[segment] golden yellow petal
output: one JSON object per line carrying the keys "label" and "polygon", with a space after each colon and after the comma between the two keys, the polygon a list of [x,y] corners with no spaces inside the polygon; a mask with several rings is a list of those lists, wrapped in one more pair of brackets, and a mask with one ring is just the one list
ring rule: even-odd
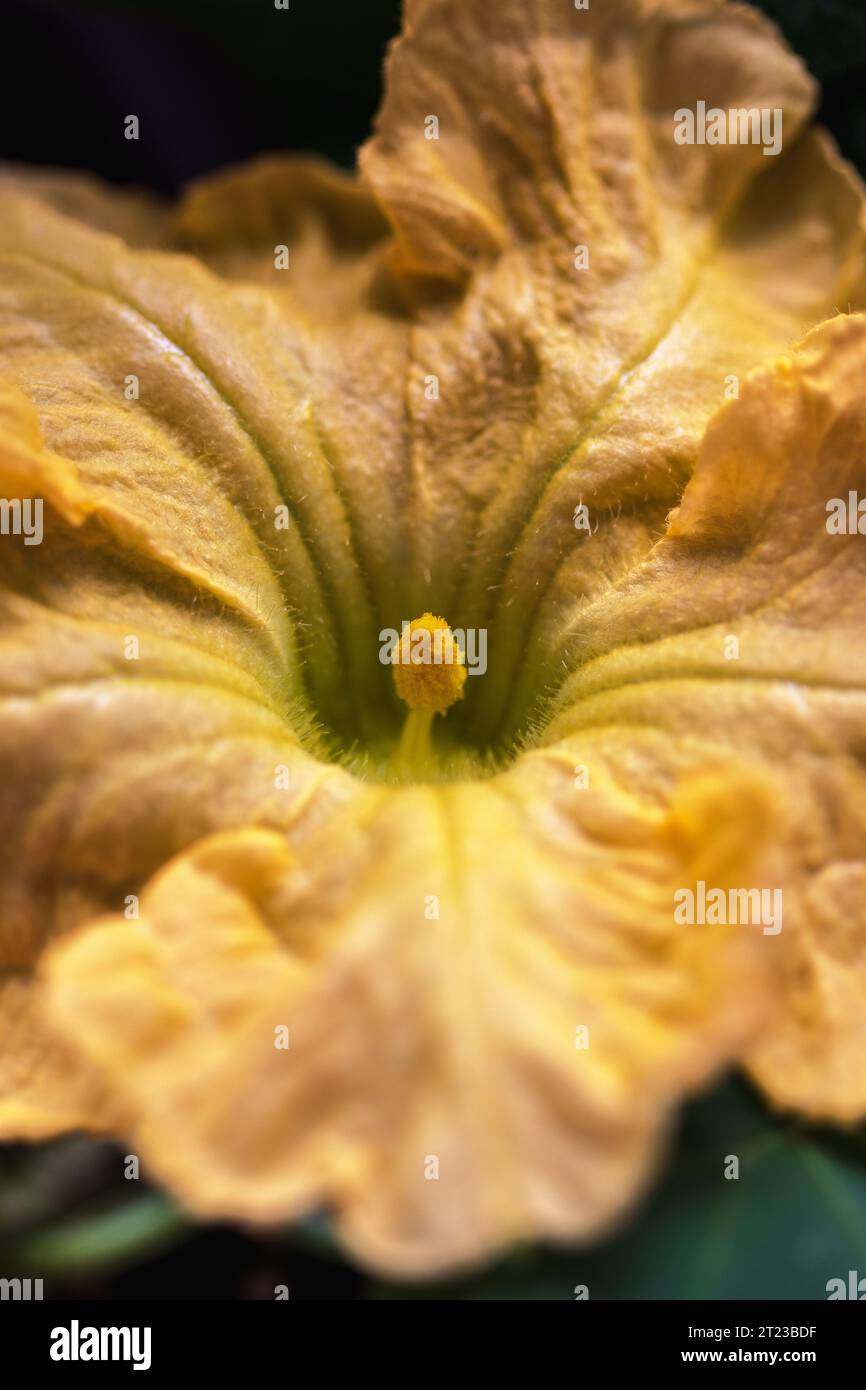
{"label": "golden yellow petal", "polygon": [[[824,136],[799,133],[815,97],[813,83],[767,20],[744,7],[697,0],[679,5],[618,0],[582,12],[553,0],[491,6],[438,0],[408,9],[405,33],[390,52],[385,102],[360,167],[396,225],[398,267],[410,282],[448,281],[462,296],[421,301],[412,335],[407,397],[411,467],[408,507],[418,530],[403,579],[409,616],[427,606],[461,627],[487,627],[498,657],[495,676],[470,688],[459,718],[471,738],[508,742],[561,673],[561,640],[575,613],[651,549],[690,474],[707,421],[754,366],[794,344],[811,325],[836,310],[866,304],[866,240],[861,189]],[[711,106],[782,111],[782,152],[767,158],[758,144],[680,145],[674,141],[674,113],[702,100]],[[429,116],[438,119],[438,139],[426,139]]]}
{"label": "golden yellow petal", "polygon": [[344,318],[374,292],[389,226],[375,198],[351,176],[318,159],[268,156],[196,181],[185,191],[174,218],[176,244],[193,251],[222,276],[259,283],[287,300],[287,308],[299,314],[308,314],[316,325]]}
{"label": "golden yellow petal", "polygon": [[[837,320],[755,377],[748,373],[834,309],[864,303],[863,194],[825,136],[798,133],[814,97],[810,80],[764,19],[713,0],[615,0],[582,13],[565,5],[415,0],[392,59],[388,95],[363,173],[394,228],[392,246],[370,194],[318,168],[275,162],[203,185],[183,204],[173,232],[208,263],[169,250],[161,214],[148,230],[99,199],[12,179],[0,187],[0,481],[46,495],[52,514],[38,557],[16,539],[0,553],[0,967],[26,982],[47,940],[50,1019],[84,1061],[70,1096],[28,1001],[23,1051],[0,1090],[2,1132],[49,1133],[84,1111],[133,1135],[155,1171],[196,1210],[268,1221],[326,1202],[362,1259],[403,1273],[453,1267],[524,1236],[581,1237],[606,1227],[646,1181],[673,1106],[730,1058],[744,1055],[774,1100],[845,1120],[866,1110],[862,1026],[862,549],[825,531],[820,489],[862,485],[863,322]],[[498,752],[527,737],[567,671],[555,723],[508,772],[484,782],[373,791],[323,761],[316,718],[348,749],[392,737],[395,702],[378,632],[426,610],[490,632],[491,671],[448,716],[455,743]],[[721,886],[784,885],[785,932],[679,927],[672,918],[673,893],[703,877]],[[672,108],[699,100],[783,110],[784,150],[676,146]],[[268,264],[271,237],[291,251],[286,272]],[[107,911],[112,918],[66,937],[82,920]],[[123,911],[142,893],[140,921]]]}
{"label": "golden yellow petal", "polygon": [[120,237],[130,246],[168,246],[172,231],[168,207],[159,197],[143,189],[119,188],[88,174],[57,169],[34,168],[18,165],[0,165],[0,198],[15,188],[34,195],[64,215],[95,228]]}
{"label": "golden yellow petal", "polygon": [[[793,354],[753,374],[708,429],[694,477],[662,540],[644,563],[581,614],[573,632],[583,662],[561,693],[561,713],[545,737],[566,738],[576,760],[619,770],[660,789],[674,772],[728,755],[771,768],[787,788],[776,880],[784,896],[784,929],[792,948],[778,956],[780,1010],[748,1055],[751,1070],[774,1101],[817,1117],[851,1121],[866,1111],[866,903],[862,866],[866,811],[863,753],[866,742],[866,547],[858,526],[857,499],[866,496],[866,317],[836,317],[809,335]],[[846,531],[827,529],[843,509]],[[775,939],[766,938],[765,956],[775,957]]]}
{"label": "golden yellow petal", "polygon": [[0,1139],[40,1140],[69,1129],[120,1130],[130,1118],[115,1101],[109,1101],[106,1078],[83,1062],[79,1053],[67,1046],[46,1024],[36,985],[26,974],[4,970],[0,986]]}
{"label": "golden yellow petal", "polygon": [[385,96],[372,141],[361,151],[361,168],[397,227],[400,265],[415,274],[461,281],[479,263],[516,244],[538,243],[554,237],[587,242],[623,274],[639,263],[668,260],[674,250],[687,261],[711,222],[727,210],[767,160],[756,143],[680,145],[673,140],[673,112],[703,99],[708,107],[782,109],[784,139],[790,145],[814,103],[815,85],[769,21],[752,9],[711,0],[609,0],[581,11],[558,0],[504,0],[496,6],[452,0],[425,0],[404,6],[404,32],[389,53]]}
{"label": "golden yellow petal", "polygon": [[[341,659],[333,639],[332,592],[323,597],[320,560],[293,496],[310,492],[310,477],[293,477],[292,454],[317,452],[304,400],[305,369],[294,356],[295,407],[286,400],[291,373],[260,344],[269,366],[249,376],[259,403],[244,409],[222,373],[229,343],[233,358],[259,320],[243,299],[185,258],[136,254],[92,226],[109,224],[75,188],[49,198],[44,178],[15,179],[0,187],[0,285],[4,307],[0,344],[0,483],[9,499],[39,497],[45,502],[44,537],[38,546],[10,534],[0,549],[0,757],[4,771],[0,810],[0,965],[26,988],[45,940],[97,912],[127,910],[149,873],[203,833],[252,820],[292,833],[352,794],[349,779],[300,750],[300,741],[316,747],[307,692],[332,690],[338,703],[349,694],[334,677]],[[17,1021],[8,1043],[9,1070],[1,1089],[3,1133],[47,1133],[83,1122],[73,1106],[76,1089],[57,1086],[70,1055],[36,1024],[29,1043]],[[191,340],[210,340],[210,314],[224,336],[204,363]],[[270,410],[289,445],[267,445],[261,415]],[[109,1118],[95,1086],[89,1123],[104,1126]],[[305,648],[305,683],[299,677],[298,628]]]}
{"label": "golden yellow petal", "polygon": [[[278,352],[291,351],[301,372],[309,407],[304,421],[343,498],[360,569],[374,596],[380,627],[398,623],[406,615],[393,611],[394,598],[408,567],[413,541],[406,528],[411,449],[404,398],[414,372],[411,360],[411,328],[392,278],[383,265],[391,240],[389,226],[374,196],[353,177],[316,159],[270,156],[194,183],[181,200],[174,223],[177,244],[194,252],[220,276],[266,290],[282,321],[278,326],[263,318],[263,339],[279,342]],[[385,683],[378,698],[386,706],[393,695]],[[368,669],[363,677],[369,687],[382,672]],[[357,595],[351,604],[358,620]]]}
{"label": "golden yellow petal", "polygon": [[[88,502],[85,489],[80,485],[75,467],[67,460],[53,454],[45,448],[36,411],[24,395],[6,382],[0,381],[0,486],[7,499],[47,501],[70,524],[79,524],[93,507]],[[31,540],[37,533],[31,518]]]}
{"label": "golden yellow petal", "polygon": [[[365,806],[330,822],[291,851],[273,834],[250,829],[205,840],[159,873],[142,896],[142,920],[133,934],[111,918],[67,937],[49,952],[46,968],[49,1015],[134,1110],[133,1141],[153,1171],[195,1211],[271,1223],[321,1205],[332,1207],[340,1233],[363,1261],[405,1275],[449,1269],[531,1234],[573,1239],[605,1228],[647,1182],[675,1099],[703,1083],[752,1033],[764,1005],[754,939],[746,932],[674,925],[674,888],[700,871],[723,883],[746,866],[762,838],[773,793],[749,776],[720,773],[681,787],[667,811],[652,811],[609,783],[575,794],[572,773],[548,763],[542,800],[536,763],[484,785],[369,793]],[[753,814],[729,811],[731,798],[751,795]]]}

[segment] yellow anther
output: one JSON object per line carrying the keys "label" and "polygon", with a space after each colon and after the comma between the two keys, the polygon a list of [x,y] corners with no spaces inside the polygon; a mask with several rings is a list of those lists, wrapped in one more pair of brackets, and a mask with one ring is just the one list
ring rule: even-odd
{"label": "yellow anther", "polygon": [[467,673],[458,644],[447,623],[441,618],[427,612],[410,623],[404,624],[394,656],[394,679],[397,693],[411,709],[441,714],[462,696]]}

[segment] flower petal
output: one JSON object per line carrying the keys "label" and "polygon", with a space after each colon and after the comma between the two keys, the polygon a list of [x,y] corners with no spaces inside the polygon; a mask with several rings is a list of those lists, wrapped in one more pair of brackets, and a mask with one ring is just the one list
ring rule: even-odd
{"label": "flower petal", "polygon": [[[391,51],[386,96],[374,138],[361,154],[361,169],[390,214],[397,232],[396,268],[420,294],[409,384],[412,497],[419,538],[410,561],[408,611],[444,612],[453,626],[490,628],[491,678],[473,687],[459,716],[472,738],[508,745],[561,674],[555,653],[576,598],[595,595],[651,547],[690,473],[705,426],[734,381],[838,308],[866,304],[866,242],[861,191],[824,136],[797,136],[813,100],[813,83],[767,21],[744,7],[694,0],[682,5],[616,0],[583,12],[554,0],[487,5],[431,0],[408,7],[405,33]],[[766,158],[758,144],[680,145],[674,141],[674,111],[708,105],[783,112],[783,152]],[[593,538],[574,527],[574,511],[585,505]],[[463,287],[460,302],[442,301],[442,280]],[[438,139],[425,139],[425,119],[438,118]],[[431,373],[439,382],[433,399],[424,386]],[[588,266],[575,265],[579,246],[586,248]],[[437,297],[423,308],[432,278]]]}
{"label": "flower petal", "polygon": [[[193,248],[217,274],[266,288],[281,317],[281,349],[289,347],[304,372],[315,439],[344,500],[354,545],[377,615],[377,630],[399,624],[409,610],[397,604],[418,538],[411,517],[410,446],[406,425],[405,394],[413,369],[409,356],[411,328],[401,296],[384,263],[391,239],[389,226],[374,196],[355,179],[317,160],[270,157],[197,182],[183,197],[175,224],[180,245]],[[368,667],[363,680],[377,709],[394,709],[393,693],[381,667]],[[280,249],[288,254],[288,265],[274,254]]]}
{"label": "flower petal", "polygon": [[774,1101],[819,1117],[851,1121],[866,1112],[866,957],[866,896],[862,854],[866,825],[866,650],[866,551],[861,533],[845,534],[830,532],[831,503],[866,496],[866,416],[862,386],[866,369],[866,319],[861,315],[834,319],[810,334],[793,354],[754,374],[709,426],[694,478],[647,561],[597,602],[575,613],[570,636],[581,663],[561,693],[560,710],[545,738],[567,739],[576,761],[643,770],[661,786],[673,774],[710,758],[734,757],[771,768],[787,782],[787,815],[778,883],[784,884],[785,928],[797,950],[780,955],[780,1014],[749,1055],[754,1073]]}
{"label": "flower petal", "polygon": [[[295,857],[275,834],[250,829],[206,839],[157,875],[142,897],[142,921],[133,933],[111,918],[63,939],[46,958],[49,1014],[134,1112],[133,1141],[151,1169],[198,1212],[269,1222],[324,1204],[334,1207],[343,1237],[366,1262],[405,1274],[455,1266],[526,1235],[583,1236],[610,1222],[645,1182],[673,1102],[703,1081],[752,1033],[762,1004],[759,975],[748,992],[736,986],[755,955],[749,934],[673,925],[673,887],[699,871],[724,882],[754,854],[772,797],[763,783],[729,773],[683,785],[666,812],[652,810],[608,783],[575,796],[571,773],[558,772],[558,801],[541,801],[535,764],[482,786],[368,793],[367,803],[304,840]],[[752,814],[725,812],[725,797],[752,795]],[[709,837],[721,819],[729,834]]]}
{"label": "flower petal", "polygon": [[794,55],[783,47],[776,29],[756,11],[711,0],[611,0],[583,11],[551,0],[504,0],[498,7],[455,0],[412,0],[404,6],[404,30],[388,58],[386,93],[373,141],[362,151],[361,166],[397,226],[400,264],[418,275],[462,280],[481,260],[500,255],[508,246],[570,235],[579,227],[627,263],[682,252],[733,201],[765,161],[759,143],[675,144],[673,112],[703,98],[708,108],[782,108],[785,138],[791,143],[814,101],[815,85]]}
{"label": "flower petal", "polygon": [[[385,244],[389,238],[389,226],[376,200],[355,178],[317,159],[270,156],[196,181],[184,193],[174,219],[174,236],[179,245],[189,248],[222,276],[264,284],[279,296],[287,295],[293,312],[310,315],[312,331],[359,309],[365,295],[373,294]],[[282,245],[288,254],[288,264],[283,265],[277,253]]]}
{"label": "flower petal", "polygon": [[[351,794],[350,780],[301,750],[301,739],[314,748],[309,708],[300,682],[296,631],[272,557],[282,546],[267,513],[279,495],[267,470],[214,389],[154,328],[111,295],[36,260],[21,239],[29,226],[43,251],[95,259],[94,279],[129,255],[116,243],[42,209],[30,194],[13,193],[5,199],[7,250],[0,258],[4,310],[0,350],[0,483],[8,498],[44,505],[41,537],[4,536],[0,556],[0,757],[4,771],[0,808],[0,963],[4,977],[3,1022],[6,1063],[0,1082],[0,1133],[42,1133],[69,1125],[78,1085],[58,1085],[67,1058],[33,1022],[28,977],[46,939],[94,912],[123,909],[155,868],[205,832],[254,820],[288,830]],[[123,394],[124,354],[145,384],[144,401],[127,402]],[[83,1080],[81,1093],[97,1096],[99,1088]],[[105,1106],[89,1120],[106,1123]]]}
{"label": "flower petal", "polygon": [[168,207],[155,194],[136,189],[117,188],[91,175],[56,169],[32,168],[19,165],[0,165],[0,196],[16,189],[34,195],[67,217],[122,238],[129,245],[148,247],[167,246],[172,231]]}
{"label": "flower petal", "polygon": [[[146,549],[237,605],[240,585],[248,618],[277,638],[286,662],[292,622],[302,621],[306,679],[316,709],[331,725],[354,733],[359,707],[375,722],[377,710],[348,700],[343,676],[363,685],[373,672],[385,682],[377,658],[376,624],[352,521],[313,407],[304,335],[290,330],[267,291],[220,280],[186,257],[127,250],[120,242],[60,215],[29,194],[11,191],[3,199],[0,220],[0,286],[4,307],[0,375],[19,387],[37,407],[48,446],[75,462],[107,494],[113,518],[123,512],[124,540],[147,532]],[[139,398],[127,399],[123,391],[130,378]]]}
{"label": "flower petal", "polygon": [[0,1138],[44,1139],[66,1130],[122,1130],[130,1118],[109,1094],[109,1087],[97,1069],[87,1066],[76,1049],[68,1047],[46,1023],[38,988],[29,973],[3,969],[0,981]]}
{"label": "flower petal", "polygon": [[[709,427],[696,479],[683,493],[703,434],[727,387],[836,306],[864,303],[864,207],[859,187],[822,135],[796,135],[813,97],[809,79],[762,19],[712,0],[615,0],[589,14],[544,0],[489,6],[414,0],[364,174],[395,228],[391,247],[371,198],[318,169],[271,165],[203,187],[182,207],[176,234],[205,247],[211,270],[182,255],[125,247],[107,201],[9,182],[0,221],[0,479],[49,505],[44,546],[3,545],[0,659],[0,948],[12,1034],[27,1020],[0,1081],[0,1132],[46,1133],[81,1113],[130,1131],[154,1170],[196,1209],[269,1221],[325,1201],[363,1259],[403,1273],[455,1265],[525,1235],[584,1236],[611,1221],[646,1179],[672,1107],[725,1061],[744,1054],[774,1099],[845,1119],[863,1112],[861,922],[834,927],[836,911],[862,912],[863,727],[857,542],[830,549],[815,488],[860,475],[863,323],[834,323],[744,386]],[[311,709],[345,738],[388,739],[390,713],[376,630],[425,609],[491,632],[491,675],[473,683],[452,727],[483,746],[512,744],[569,671],[554,723],[508,773],[477,784],[375,791],[312,758]],[[701,875],[718,885],[785,882],[785,934],[677,926],[672,894]],[[770,161],[754,146],[676,146],[672,108],[701,100],[784,111],[786,151]],[[27,977],[48,939],[48,1016],[81,1061],[68,1097]],[[273,285],[267,243],[284,229],[302,279]],[[480,54],[488,61],[489,104],[469,109]],[[598,534],[576,536],[572,510],[586,502]],[[137,922],[121,909],[155,870]],[[735,679],[723,643],[733,630],[744,645]],[[171,237],[161,213],[133,240]],[[437,150],[422,132],[431,106],[442,122]],[[276,533],[273,513],[286,504],[291,526]]]}

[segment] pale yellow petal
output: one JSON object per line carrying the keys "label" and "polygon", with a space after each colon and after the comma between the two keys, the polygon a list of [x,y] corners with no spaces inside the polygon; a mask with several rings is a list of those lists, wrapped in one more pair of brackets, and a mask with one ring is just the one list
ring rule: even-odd
{"label": "pale yellow petal", "polygon": [[[594,599],[652,546],[689,476],[707,421],[751,368],[794,343],[820,318],[865,302],[863,196],[825,136],[800,133],[814,99],[814,84],[765,19],[744,7],[697,0],[676,4],[618,0],[582,12],[553,0],[491,6],[435,0],[409,8],[405,33],[391,51],[385,103],[360,167],[396,224],[397,268],[419,292],[407,386],[411,513],[418,531],[405,580],[408,610],[443,612],[454,627],[487,627],[497,660],[488,680],[473,684],[458,718],[470,739],[508,745],[561,676],[560,639],[578,602]],[[782,112],[782,152],[768,157],[757,144],[681,145],[674,140],[674,114],[701,101],[720,107]],[[575,509],[586,507],[589,531],[575,527]],[[438,139],[425,138],[425,120],[438,117]]]}
{"label": "pale yellow petal", "polygon": [[0,976],[0,1140],[16,1139],[41,1140],[66,1130],[120,1130],[130,1117],[114,1097],[110,1099],[106,1077],[83,1062],[80,1053],[66,1045],[46,1023],[36,985],[30,975],[3,966]]}
{"label": "pale yellow petal", "polygon": [[[511,1241],[530,1236],[581,1238],[606,1227],[647,1183],[675,1100],[705,1082],[752,1034],[762,1009],[759,954],[750,934],[673,925],[674,887],[700,871],[724,882],[747,864],[762,838],[760,814],[774,805],[769,784],[727,772],[682,786],[666,810],[651,810],[609,783],[575,794],[571,771],[546,769],[543,801],[536,763],[491,784],[381,792],[300,842],[295,856],[276,835],[250,830],[204,840],[158,875],[142,896],[142,921],[133,935],[111,919],[66,938],[48,954],[48,1014],[134,1110],[133,1141],[153,1171],[196,1212],[273,1222],[322,1205],[332,1208],[341,1235],[366,1263],[401,1274],[429,1273],[481,1258]],[[753,796],[753,814],[730,813],[725,797]]]}
{"label": "pale yellow petal", "polygon": [[[856,499],[866,495],[866,414],[862,386],[866,370],[866,317],[837,318],[812,332],[795,353],[754,374],[708,429],[695,474],[662,539],[644,563],[576,617],[570,634],[581,663],[560,694],[560,712],[545,738],[563,738],[573,759],[642,779],[647,788],[665,788],[673,775],[712,757],[743,758],[772,769],[788,788],[776,882],[784,894],[784,929],[795,949],[780,956],[779,1013],[749,1054],[751,1068],[772,1099],[817,1117],[852,1121],[866,1111],[866,922],[861,853],[866,835],[866,650],[866,548],[857,528]],[[849,513],[854,493],[854,533],[828,531],[834,498]],[[774,938],[766,938],[766,955],[774,953]]]}

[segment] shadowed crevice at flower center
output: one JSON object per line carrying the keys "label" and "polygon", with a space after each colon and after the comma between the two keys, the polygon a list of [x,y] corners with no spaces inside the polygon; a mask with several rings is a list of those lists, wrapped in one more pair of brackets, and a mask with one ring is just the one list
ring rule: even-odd
{"label": "shadowed crevice at flower center", "polygon": [[[598,639],[587,634],[592,607],[626,581],[664,533],[665,519],[683,488],[672,480],[670,497],[646,499],[639,504],[600,507],[594,531],[575,531],[574,547],[565,562],[572,574],[582,566],[585,575],[577,598],[572,587],[565,599],[538,605],[521,647],[514,646],[509,609],[493,605],[488,622],[480,627],[461,621],[461,605],[443,616],[434,602],[421,618],[396,606],[378,632],[378,646],[366,664],[367,678],[355,692],[360,707],[356,729],[336,729],[321,721],[329,758],[343,764],[367,781],[447,781],[490,776],[502,770],[527,746],[543,745],[549,717],[565,681],[576,669],[600,654]],[[416,701],[430,713],[421,756],[400,757],[400,748],[407,743],[407,705],[414,710]]]}

